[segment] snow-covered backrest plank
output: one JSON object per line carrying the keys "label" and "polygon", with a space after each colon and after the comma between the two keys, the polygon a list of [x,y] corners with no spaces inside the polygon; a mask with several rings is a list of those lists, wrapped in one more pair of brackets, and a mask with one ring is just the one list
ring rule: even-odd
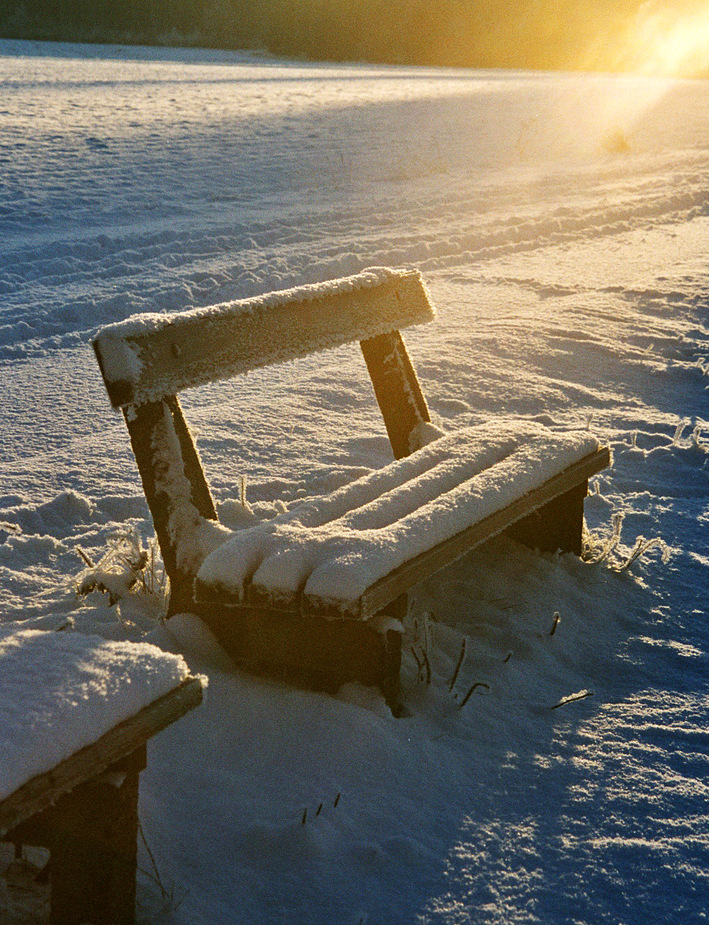
{"label": "snow-covered backrest plank", "polygon": [[355,341],[361,341],[411,325],[431,321],[436,316],[419,272],[375,267],[352,277],[267,294],[260,297],[191,310],[172,316],[146,313],[102,328],[93,343],[112,404],[116,407],[158,400],[187,388]]}

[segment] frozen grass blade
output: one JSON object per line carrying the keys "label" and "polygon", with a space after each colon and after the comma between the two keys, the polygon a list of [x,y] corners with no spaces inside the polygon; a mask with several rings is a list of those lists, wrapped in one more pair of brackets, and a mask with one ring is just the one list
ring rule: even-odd
{"label": "frozen grass blade", "polygon": [[466,654],[466,646],[467,642],[466,637],[463,637],[460,652],[456,666],[449,683],[449,691],[452,692],[455,685]]}

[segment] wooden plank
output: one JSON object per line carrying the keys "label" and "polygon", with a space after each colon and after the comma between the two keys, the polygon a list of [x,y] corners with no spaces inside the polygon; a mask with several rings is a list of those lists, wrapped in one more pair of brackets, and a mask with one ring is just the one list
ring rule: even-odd
{"label": "wooden plank", "polygon": [[401,634],[395,631],[381,632],[364,620],[331,620],[319,613],[303,613],[272,606],[258,607],[210,600],[198,601],[196,611],[236,663],[257,674],[266,674],[311,690],[323,690],[334,694],[344,683],[355,682],[379,688],[393,711],[397,709],[401,655]]}
{"label": "wooden plank", "polygon": [[116,407],[153,401],[187,388],[300,357],[350,342],[366,339],[407,326],[433,320],[434,313],[421,277],[416,271],[384,276],[376,285],[365,284],[366,274],[352,279],[349,289],[340,281],[290,291],[170,316],[150,316],[150,323],[126,321],[103,329],[93,343],[111,402]]}
{"label": "wooden plank", "polygon": [[[368,619],[419,583],[453,562],[471,549],[539,511],[543,516],[556,514],[553,502],[571,494],[585,493],[587,479],[610,464],[610,452],[608,447],[602,447],[550,479],[538,488],[509,505],[408,562],[374,583],[344,615],[335,603],[326,605],[318,599],[301,594],[282,598],[277,602],[247,585],[244,604],[253,610],[279,610],[288,619],[295,619],[301,614],[310,614],[323,616],[336,622],[340,619]],[[212,604],[218,606],[237,607],[241,604],[236,593],[228,589],[203,583],[198,580],[196,584],[196,598],[199,606],[208,608]],[[562,526],[559,531],[560,540],[555,548],[565,549],[565,530]],[[539,548],[551,548],[543,540]],[[520,538],[524,543],[530,541],[528,535]],[[552,502],[550,511],[544,510]]]}
{"label": "wooden plank", "polygon": [[25,820],[46,809],[77,786],[101,774],[118,761],[144,744],[150,738],[199,704],[203,694],[200,678],[189,677],[176,688],[112,729],[94,743],[85,747],[60,763],[53,769],[30,780],[0,803],[0,837]]}
{"label": "wooden plank", "polygon": [[505,534],[512,539],[534,549],[549,552],[571,552],[578,556],[582,555],[583,535],[583,507],[588,488],[588,481],[586,478],[577,486],[560,495],[525,517],[517,521],[505,530]]}
{"label": "wooden plank", "polygon": [[139,777],[146,764],[146,744],[143,745],[96,777],[78,785],[45,810],[34,815],[7,834],[7,839],[15,843],[46,847],[52,853],[49,868],[50,890],[50,925],[75,925],[86,922],[108,925],[135,925]]}
{"label": "wooden plank", "polygon": [[420,424],[431,420],[428,407],[399,330],[359,342],[361,347],[387,431],[395,458],[400,459],[412,453],[410,438],[413,430]]}
{"label": "wooden plank", "polygon": [[138,468],[171,588],[171,612],[183,602],[188,587],[187,598],[191,593],[192,580],[199,564],[193,555],[186,557],[180,555],[180,542],[189,542],[185,527],[197,523],[200,517],[210,520],[217,520],[216,509],[192,438],[183,417],[177,396],[167,396],[164,400],[126,408],[124,414]]}
{"label": "wooden plank", "polygon": [[[360,598],[360,617],[365,619],[375,614],[400,595],[453,562],[481,543],[504,531],[508,527],[578,485],[592,475],[609,465],[611,456],[608,447],[603,447],[550,479],[537,489],[461,532],[427,552],[416,557],[373,584]],[[311,602],[312,609],[317,609],[317,602]]]}
{"label": "wooden plank", "polygon": [[211,520],[218,520],[216,508],[192,434],[186,422],[177,395],[165,396],[165,401],[172,415],[173,424],[180,446],[184,473],[190,484],[190,500],[202,517]]}

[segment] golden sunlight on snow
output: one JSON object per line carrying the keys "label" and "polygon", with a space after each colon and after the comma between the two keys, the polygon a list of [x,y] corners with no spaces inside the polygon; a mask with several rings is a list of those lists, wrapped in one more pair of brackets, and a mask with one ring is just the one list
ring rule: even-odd
{"label": "golden sunlight on snow", "polygon": [[705,72],[709,66],[709,7],[690,14],[679,14],[665,10],[655,10],[649,5],[642,8],[634,23],[631,38],[638,70],[646,72],[658,72],[669,75],[694,76]]}
{"label": "golden sunlight on snow", "polygon": [[709,6],[705,3],[666,4],[652,0],[642,5],[636,15],[631,19],[625,32],[619,37],[621,44],[617,62],[621,69],[646,74],[679,77],[690,77],[705,76],[709,71]]}

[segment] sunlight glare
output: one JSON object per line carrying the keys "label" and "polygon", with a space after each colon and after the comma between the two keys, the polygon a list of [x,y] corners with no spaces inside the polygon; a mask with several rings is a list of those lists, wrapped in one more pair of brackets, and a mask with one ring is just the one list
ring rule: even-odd
{"label": "sunlight glare", "polygon": [[622,62],[625,68],[642,73],[676,77],[692,77],[709,75],[709,8],[704,4],[683,9],[669,8],[665,5],[652,1],[643,4],[629,26],[627,35],[626,60]]}

